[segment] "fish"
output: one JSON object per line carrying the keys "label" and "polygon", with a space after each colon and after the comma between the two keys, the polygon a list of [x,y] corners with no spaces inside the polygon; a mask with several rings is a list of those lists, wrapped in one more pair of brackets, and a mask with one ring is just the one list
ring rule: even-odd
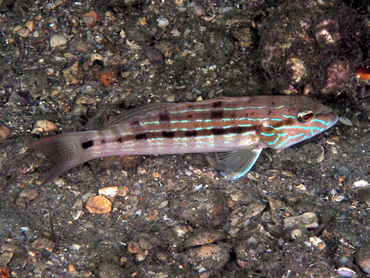
{"label": "fish", "polygon": [[266,96],[234,97],[219,97],[198,102],[168,103],[155,103],[128,110],[106,122],[101,130],[68,133],[55,135],[43,138],[30,144],[29,150],[42,152],[55,163],[47,175],[42,184],[47,184],[60,175],[77,166],[93,159],[110,156],[133,155],[149,155],[199,153],[205,153],[210,164],[217,169],[223,171],[230,180],[235,180],[245,175],[254,165],[264,148],[269,148],[277,150],[283,149],[322,133],[337,123],[338,115],[330,108],[313,99],[306,96]]}

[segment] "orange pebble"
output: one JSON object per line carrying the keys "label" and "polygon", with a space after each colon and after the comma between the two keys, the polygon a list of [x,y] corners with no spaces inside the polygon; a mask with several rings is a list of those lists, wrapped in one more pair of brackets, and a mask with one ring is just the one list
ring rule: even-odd
{"label": "orange pebble", "polygon": [[360,67],[356,69],[356,77],[357,79],[366,80],[366,81],[370,80],[370,68],[366,68]]}
{"label": "orange pebble", "polygon": [[116,73],[112,70],[107,70],[103,72],[102,72],[100,76],[100,80],[104,86],[109,86],[107,85],[112,84],[117,80],[117,76]]}
{"label": "orange pebble", "polygon": [[86,208],[89,212],[94,214],[95,213],[99,214],[106,213],[110,212],[112,209],[112,203],[105,197],[101,195],[96,195],[98,196],[90,197],[88,200],[87,205],[86,203]]}

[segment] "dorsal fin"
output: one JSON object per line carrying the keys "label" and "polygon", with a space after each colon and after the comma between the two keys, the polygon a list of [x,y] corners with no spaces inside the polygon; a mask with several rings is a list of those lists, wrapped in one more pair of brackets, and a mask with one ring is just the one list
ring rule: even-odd
{"label": "dorsal fin", "polygon": [[103,129],[106,129],[111,127],[117,125],[127,122],[138,120],[143,117],[143,115],[154,112],[164,109],[168,108],[172,105],[174,104],[171,103],[151,103],[140,107],[132,109],[129,109],[125,111],[121,114],[115,117],[114,117],[103,125]]}

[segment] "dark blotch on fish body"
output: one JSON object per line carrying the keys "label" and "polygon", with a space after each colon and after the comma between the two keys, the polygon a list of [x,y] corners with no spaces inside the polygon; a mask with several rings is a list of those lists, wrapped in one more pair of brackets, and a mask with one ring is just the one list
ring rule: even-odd
{"label": "dark blotch on fish body", "polygon": [[169,114],[166,112],[162,113],[159,115],[159,118],[160,122],[168,122],[170,121]]}
{"label": "dark blotch on fish body", "polygon": [[211,128],[211,133],[214,135],[223,135],[227,133],[227,130],[222,128],[213,128],[212,130]]}
{"label": "dark blotch on fish body", "polygon": [[185,134],[186,137],[193,137],[197,136],[197,131],[195,130],[191,131],[186,131]]}
{"label": "dark blotch on fish body", "polygon": [[172,138],[176,135],[174,134],[176,133],[172,132],[163,131],[162,133],[163,137],[168,138]]}
{"label": "dark blotch on fish body", "polygon": [[218,119],[223,118],[223,114],[224,115],[222,110],[215,110],[217,111],[212,111],[211,114],[211,118],[214,119]]}
{"label": "dark blotch on fish body", "polygon": [[135,137],[136,140],[146,140],[147,138],[146,134],[144,133],[140,133],[142,134],[137,134]]}
{"label": "dark blotch on fish body", "polygon": [[216,102],[215,101],[212,105],[213,108],[218,108],[222,107],[223,103],[220,101]]}
{"label": "dark blotch on fish body", "polygon": [[83,143],[81,144],[83,145],[81,145],[83,149],[87,149],[93,146],[94,145],[94,141],[92,140],[88,140],[90,141],[87,141]]}

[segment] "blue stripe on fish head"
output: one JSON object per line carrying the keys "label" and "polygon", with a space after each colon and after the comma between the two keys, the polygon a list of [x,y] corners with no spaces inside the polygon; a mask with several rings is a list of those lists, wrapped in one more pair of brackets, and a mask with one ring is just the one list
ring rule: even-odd
{"label": "blue stripe on fish head", "polygon": [[275,149],[283,149],[319,134],[331,127],[337,122],[338,116],[331,108],[323,105],[307,97],[301,97],[301,102],[294,107],[291,107],[284,110],[280,116],[281,121],[275,121],[271,120],[264,123],[258,132],[261,144],[262,145]]}

